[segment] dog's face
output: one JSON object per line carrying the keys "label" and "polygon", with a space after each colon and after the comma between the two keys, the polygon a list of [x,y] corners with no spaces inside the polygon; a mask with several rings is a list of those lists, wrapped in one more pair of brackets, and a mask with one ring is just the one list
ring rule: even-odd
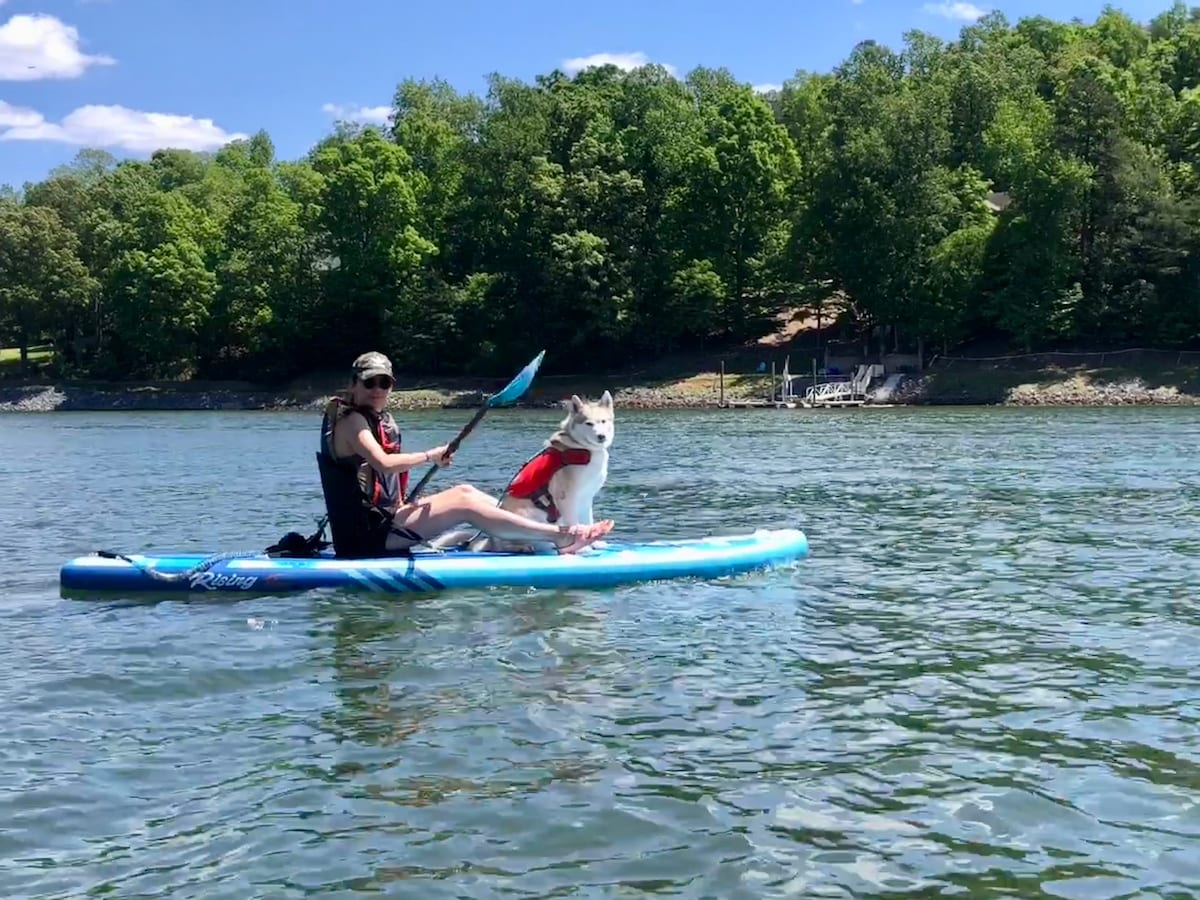
{"label": "dog's face", "polygon": [[608,447],[612,445],[615,435],[613,400],[610,392],[606,390],[598,401],[584,401],[577,395],[573,395],[564,405],[568,413],[562,424],[562,429],[581,445],[595,447]]}

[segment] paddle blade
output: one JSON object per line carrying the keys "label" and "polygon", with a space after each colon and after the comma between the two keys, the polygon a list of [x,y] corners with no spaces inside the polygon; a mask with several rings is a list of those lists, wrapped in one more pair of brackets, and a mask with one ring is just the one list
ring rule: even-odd
{"label": "paddle blade", "polygon": [[508,385],[487,400],[486,407],[493,407],[515,402],[528,390],[540,366],[546,350],[542,350],[537,356],[520,371]]}

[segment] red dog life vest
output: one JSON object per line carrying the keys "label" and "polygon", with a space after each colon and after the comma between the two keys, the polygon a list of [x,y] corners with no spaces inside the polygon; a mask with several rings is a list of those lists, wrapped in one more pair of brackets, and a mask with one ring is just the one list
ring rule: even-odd
{"label": "red dog life vest", "polygon": [[548,522],[554,523],[560,518],[560,514],[547,488],[553,475],[566,465],[586,465],[592,456],[587,449],[548,447],[536,455],[524,465],[511,482],[506,493],[517,498],[531,500],[535,506],[547,513]]}

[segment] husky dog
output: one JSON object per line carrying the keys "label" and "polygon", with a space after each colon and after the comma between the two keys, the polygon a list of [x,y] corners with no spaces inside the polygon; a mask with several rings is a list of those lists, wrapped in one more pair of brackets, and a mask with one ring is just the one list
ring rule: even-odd
{"label": "husky dog", "polygon": [[[606,390],[598,401],[586,401],[575,395],[563,403],[566,413],[557,430],[546,440],[542,450],[525,464],[509,484],[500,501],[500,507],[536,521],[551,522],[569,526],[594,524],[593,501],[606,482],[610,450],[615,436],[614,405],[610,392]],[[459,530],[436,538],[432,545],[439,547],[455,546],[469,540],[470,550],[504,552],[535,552],[553,547],[547,542],[503,539],[471,530]]]}

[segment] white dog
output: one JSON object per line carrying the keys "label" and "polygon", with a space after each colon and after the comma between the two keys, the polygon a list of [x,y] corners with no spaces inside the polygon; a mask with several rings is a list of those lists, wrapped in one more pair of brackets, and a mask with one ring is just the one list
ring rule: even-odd
{"label": "white dog", "polygon": [[[540,452],[525,464],[506,488],[499,506],[536,521],[572,525],[594,523],[593,502],[606,482],[610,451],[615,435],[614,408],[612,395],[606,390],[598,401],[588,402],[575,395],[563,403],[567,414]],[[431,542],[436,547],[454,546],[468,539],[471,551],[534,552],[542,548],[542,543],[503,539],[469,530],[459,530],[440,537]]]}

